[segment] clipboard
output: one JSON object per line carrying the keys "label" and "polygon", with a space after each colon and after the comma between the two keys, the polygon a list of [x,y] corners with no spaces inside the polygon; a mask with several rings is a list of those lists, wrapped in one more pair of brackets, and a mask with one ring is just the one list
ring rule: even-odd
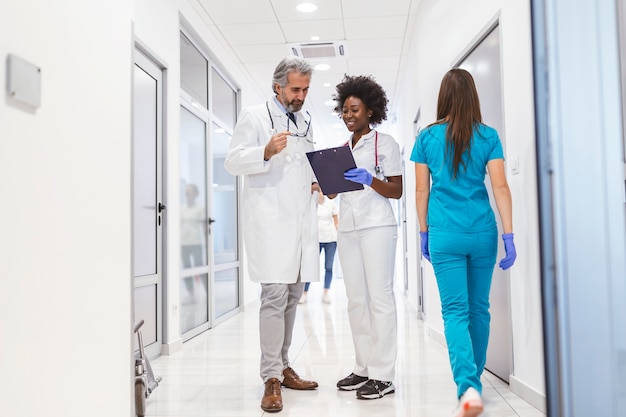
{"label": "clipboard", "polygon": [[330,148],[308,152],[307,155],[309,162],[316,176],[323,193],[326,195],[365,189],[362,184],[344,179],[344,172],[352,168],[356,168],[356,164],[349,146],[340,146],[338,147]]}

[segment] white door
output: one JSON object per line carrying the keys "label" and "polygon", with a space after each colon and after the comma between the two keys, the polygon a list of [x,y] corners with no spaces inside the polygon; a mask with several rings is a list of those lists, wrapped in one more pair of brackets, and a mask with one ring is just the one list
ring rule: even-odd
{"label": "white door", "polygon": [[180,219],[180,243],[181,265],[180,288],[180,323],[183,339],[187,340],[206,330],[211,326],[209,313],[210,303],[210,291],[209,287],[212,262],[208,255],[210,219],[207,205],[209,190],[207,176],[208,169],[207,158],[207,121],[208,115],[204,109],[198,106],[193,106],[191,98],[186,100],[181,94],[180,122],[179,163],[181,190]]}
{"label": "white door", "polygon": [[[469,71],[473,76],[479,96],[481,105],[481,111],[484,123],[495,128],[499,133],[503,146],[506,152],[506,139],[504,135],[504,124],[502,112],[502,99],[500,53],[500,33],[499,26],[495,26],[476,46],[458,66]],[[512,366],[512,336],[510,306],[510,299],[509,272],[501,270],[496,264],[493,275],[490,296],[491,325],[486,367],[491,372],[508,382]],[[486,178],[486,183],[492,207],[498,219],[497,210],[491,189],[490,180]],[[497,260],[502,259],[505,255],[502,243],[500,243]],[[498,222],[498,236],[503,233],[500,222]]]}
{"label": "white door", "polygon": [[158,66],[139,51],[135,49],[135,61],[133,81],[132,189],[133,261],[132,265],[134,294],[134,322],[138,323],[142,319],[145,323],[141,329],[147,357],[159,356],[161,348],[162,254],[163,243],[162,238],[163,225],[166,209],[162,195],[162,71]]}

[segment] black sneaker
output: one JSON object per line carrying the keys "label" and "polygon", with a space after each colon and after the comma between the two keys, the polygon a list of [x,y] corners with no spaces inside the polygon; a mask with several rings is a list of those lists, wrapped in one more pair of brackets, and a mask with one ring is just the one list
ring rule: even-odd
{"label": "black sneaker", "polygon": [[390,394],[395,392],[395,387],[391,381],[382,381],[370,379],[357,390],[356,395],[358,399],[376,399],[381,398],[385,395]]}
{"label": "black sneaker", "polygon": [[359,376],[353,373],[350,374],[350,375],[343,379],[337,382],[337,387],[341,390],[349,391],[358,389],[365,384],[369,379],[366,377]]}

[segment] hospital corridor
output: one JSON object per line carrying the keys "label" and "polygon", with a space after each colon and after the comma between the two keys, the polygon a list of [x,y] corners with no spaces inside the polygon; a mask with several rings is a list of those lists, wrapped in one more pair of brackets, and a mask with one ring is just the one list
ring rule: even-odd
{"label": "hospital corridor", "polygon": [[[490,417],[626,417],[626,38],[626,0],[0,0],[0,417]],[[326,295],[325,255],[334,253],[332,284]],[[299,284],[313,280],[303,303]],[[293,326],[288,368],[284,353]],[[455,77],[466,81],[452,95]],[[319,227],[320,207],[326,214],[325,227]]]}

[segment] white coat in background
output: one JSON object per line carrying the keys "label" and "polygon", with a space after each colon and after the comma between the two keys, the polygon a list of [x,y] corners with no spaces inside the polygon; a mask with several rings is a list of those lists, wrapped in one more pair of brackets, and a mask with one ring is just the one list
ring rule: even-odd
{"label": "white coat in background", "polygon": [[[272,97],[265,103],[247,108],[242,111],[234,131],[224,165],[231,175],[243,175],[243,188],[240,202],[242,210],[242,229],[250,278],[255,283],[296,283],[299,273],[303,282],[319,281],[319,250],[316,207],[317,193],[311,193],[311,184],[316,181],[305,152],[314,151],[311,129],[306,138],[290,136],[286,149],[264,162],[264,149],[271,137],[271,123],[268,107],[276,132],[287,131],[287,117],[276,104]],[[299,111],[296,115],[297,124],[302,134],[306,129],[306,117]]]}

